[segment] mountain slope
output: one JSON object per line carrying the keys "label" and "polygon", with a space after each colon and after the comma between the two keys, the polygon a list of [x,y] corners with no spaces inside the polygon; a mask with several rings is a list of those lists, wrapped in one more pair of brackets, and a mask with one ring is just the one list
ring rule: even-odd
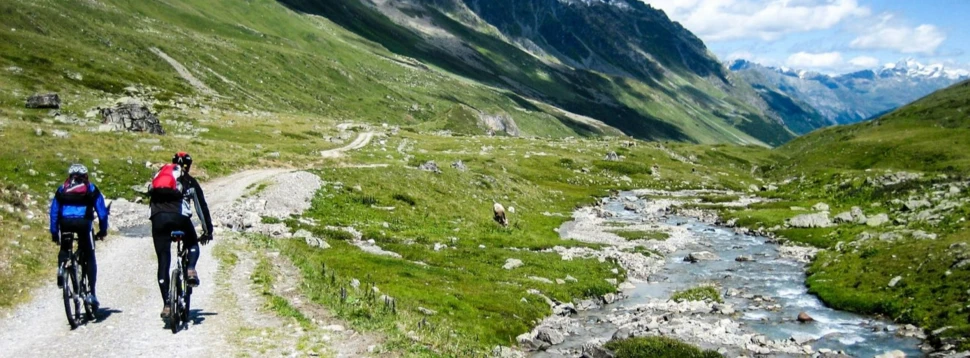
{"label": "mountain slope", "polygon": [[950,172],[964,174],[970,173],[970,153],[961,149],[970,146],[970,81],[964,81],[869,122],[824,129],[797,139],[777,149],[793,157],[782,170],[789,171],[812,171],[832,168],[861,170],[868,169],[885,169]]}
{"label": "mountain slope", "polygon": [[820,128],[828,125],[856,123],[882,114],[968,77],[966,71],[950,71],[939,65],[924,66],[912,60],[904,61],[876,70],[866,70],[835,76],[826,75],[813,72],[773,68],[742,60],[736,60],[728,66],[733,72],[756,87],[770,89],[787,95],[812,107],[824,117],[824,122],[815,120],[799,125],[790,120],[785,122],[796,127]]}
{"label": "mountain slope", "polygon": [[[668,139],[707,143],[720,142],[781,144],[793,136],[780,121],[764,114],[765,103],[745,84],[735,84],[696,38],[648,7],[623,0],[608,2],[566,2],[541,0],[501,3],[446,0],[393,1],[281,0],[293,9],[323,16],[401,55],[411,57],[460,76],[512,91],[523,97],[547,102],[573,112],[600,120],[631,135],[646,139]],[[585,44],[602,43],[604,33],[633,37],[628,31],[636,22],[655,22],[658,37],[677,44],[652,48],[645,45],[622,48],[612,46],[590,47]],[[519,36],[523,28],[495,20],[507,17],[507,11],[523,16],[530,13],[538,22],[536,26],[547,28],[533,38]],[[552,38],[551,33],[561,33],[562,37]],[[683,56],[670,54],[676,50]]]}

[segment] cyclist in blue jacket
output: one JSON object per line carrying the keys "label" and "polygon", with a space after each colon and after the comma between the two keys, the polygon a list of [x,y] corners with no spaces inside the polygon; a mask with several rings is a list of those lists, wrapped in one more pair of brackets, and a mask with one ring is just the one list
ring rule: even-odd
{"label": "cyclist in blue jacket", "polygon": [[[51,203],[50,212],[50,229],[52,240],[61,246],[58,258],[58,287],[62,287],[64,283],[61,278],[63,266],[70,256],[71,241],[61,241],[61,232],[77,234],[79,247],[87,261],[85,265],[90,285],[90,294],[85,301],[96,309],[100,304],[96,297],[96,286],[97,268],[94,238],[102,239],[107,235],[109,211],[105,204],[104,198],[95,185],[89,181],[87,168],[80,164],[72,164],[68,171],[68,177],[64,184],[58,188]],[[99,230],[95,237],[91,236],[95,211],[99,220]]]}

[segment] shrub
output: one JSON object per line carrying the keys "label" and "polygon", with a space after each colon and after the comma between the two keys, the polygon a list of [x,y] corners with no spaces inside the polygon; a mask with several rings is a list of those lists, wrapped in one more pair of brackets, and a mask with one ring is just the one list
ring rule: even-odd
{"label": "shrub", "polygon": [[696,347],[670,338],[660,337],[638,337],[636,338],[610,341],[604,346],[608,349],[614,352],[616,358],[627,358],[642,357],[665,358],[721,358],[722,356],[714,351],[708,350],[704,351]]}

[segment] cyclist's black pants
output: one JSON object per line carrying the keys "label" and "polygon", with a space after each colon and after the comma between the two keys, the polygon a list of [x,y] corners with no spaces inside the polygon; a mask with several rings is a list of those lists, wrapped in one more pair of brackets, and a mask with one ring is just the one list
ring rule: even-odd
{"label": "cyclist's black pants", "polygon": [[[79,261],[87,275],[91,294],[96,296],[97,267],[95,251],[95,244],[91,233],[92,227],[92,222],[83,219],[77,220],[68,220],[62,219],[60,229],[62,233],[75,233],[78,241],[79,255],[80,253]],[[58,255],[58,263],[59,267],[69,259],[72,248],[72,242],[68,240],[62,240],[60,251]]]}
{"label": "cyclist's black pants", "polygon": [[198,238],[190,218],[176,213],[159,213],[151,218],[152,224],[152,233],[156,255],[158,260],[157,278],[163,302],[168,303],[168,298],[169,272],[172,256],[172,252],[171,248],[172,244],[171,233],[174,231],[182,231],[186,234],[183,239],[183,246],[189,249],[188,269],[194,269],[199,258],[199,247]]}

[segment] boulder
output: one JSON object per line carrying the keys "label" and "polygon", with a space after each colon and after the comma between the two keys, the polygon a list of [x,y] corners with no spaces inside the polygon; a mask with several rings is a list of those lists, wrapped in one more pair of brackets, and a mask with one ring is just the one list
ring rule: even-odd
{"label": "boulder", "polygon": [[467,166],[464,164],[462,160],[459,160],[451,164],[451,167],[458,170],[463,172],[468,170]]}
{"label": "boulder", "polygon": [[611,151],[606,155],[604,159],[608,161],[617,161],[619,160],[619,156],[618,155],[615,151]]}
{"label": "boulder", "polygon": [[852,223],[856,222],[856,221],[851,212],[842,212],[834,217],[833,221],[837,224]]}
{"label": "boulder", "polygon": [[32,109],[60,109],[61,101],[57,93],[50,93],[48,94],[36,94],[31,96],[27,99],[25,107]]}
{"label": "boulder", "polygon": [[694,263],[701,261],[712,261],[720,259],[716,255],[710,252],[706,251],[701,251],[699,252],[693,252],[689,254],[684,259],[685,262],[689,262]]}
{"label": "boulder", "polygon": [[118,131],[147,132],[153,134],[165,134],[158,117],[144,104],[136,100],[131,100],[119,104],[113,108],[106,108],[100,109],[103,124],[110,126],[111,130]]}
{"label": "boulder", "polygon": [[511,270],[515,268],[517,268],[523,265],[523,263],[520,259],[509,258],[503,266],[503,268],[507,270]]}
{"label": "boulder", "polygon": [[828,211],[830,210],[830,206],[828,204],[819,202],[821,203],[819,203],[815,204],[812,208],[813,210],[818,211]]}
{"label": "boulder", "polygon": [[438,173],[440,174],[441,172],[437,165],[434,161],[428,161],[418,167],[418,169],[431,172]]}
{"label": "boulder", "polygon": [[902,278],[901,276],[895,276],[895,277],[891,279],[888,285],[888,287],[892,287],[891,288],[896,286]]}
{"label": "boulder", "polygon": [[887,224],[890,220],[888,215],[884,213],[873,216],[867,219],[866,224],[871,227],[878,227]]}
{"label": "boulder", "polygon": [[550,345],[556,345],[564,342],[565,338],[562,333],[552,328],[548,327],[540,327],[537,331],[536,338],[541,341],[549,344]]}
{"label": "boulder", "polygon": [[805,323],[814,321],[814,319],[806,313],[804,312],[800,312],[797,317],[796,319],[798,322]]}
{"label": "boulder", "polygon": [[537,351],[546,347],[547,345],[543,344],[543,342],[537,339],[531,332],[527,332],[520,335],[516,337],[516,341],[517,341],[521,349],[528,351]]}
{"label": "boulder", "polygon": [[829,217],[827,212],[820,212],[822,213],[805,214],[799,215],[789,219],[788,224],[789,226],[797,228],[821,228],[830,227],[833,225]]}
{"label": "boulder", "polygon": [[585,347],[582,353],[581,358],[613,358],[615,357],[614,353],[602,346],[598,345],[590,345],[589,347]]}
{"label": "boulder", "polygon": [[521,352],[516,350],[508,347],[500,346],[495,346],[492,351],[492,357],[497,358],[523,358],[526,356]]}
{"label": "boulder", "polygon": [[905,358],[906,354],[903,352],[899,350],[895,350],[893,351],[887,352],[883,354],[877,355],[873,358]]}
{"label": "boulder", "polygon": [[916,211],[922,208],[933,206],[929,201],[924,199],[925,200],[912,200],[908,201],[903,204],[903,210],[908,211]]}
{"label": "boulder", "polygon": [[860,207],[856,206],[853,206],[850,211],[855,222],[859,224],[865,224],[867,220],[867,218],[863,211]]}
{"label": "boulder", "polygon": [[620,340],[627,339],[633,337],[632,333],[629,329],[625,328],[621,328],[616,331],[612,336],[612,340]]}

